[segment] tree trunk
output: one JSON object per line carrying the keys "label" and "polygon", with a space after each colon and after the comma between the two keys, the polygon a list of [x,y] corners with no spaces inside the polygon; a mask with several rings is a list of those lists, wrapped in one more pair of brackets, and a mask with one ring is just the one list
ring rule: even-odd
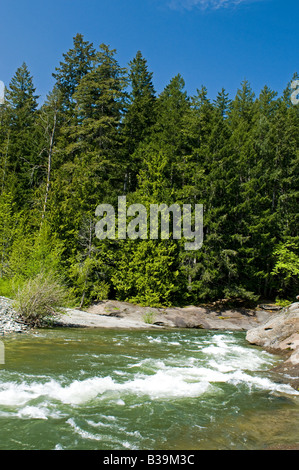
{"label": "tree trunk", "polygon": [[52,156],[54,143],[54,139],[56,127],[57,119],[57,114],[55,113],[54,117],[54,121],[52,131],[50,137],[49,147],[48,156],[47,177],[46,189],[44,203],[41,222],[41,227],[43,222],[45,215],[47,207],[48,198],[50,187],[51,172],[52,160]]}

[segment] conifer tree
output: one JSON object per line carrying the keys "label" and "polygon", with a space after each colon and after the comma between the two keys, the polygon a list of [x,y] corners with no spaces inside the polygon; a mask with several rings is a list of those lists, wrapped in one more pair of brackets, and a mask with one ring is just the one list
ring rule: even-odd
{"label": "conifer tree", "polygon": [[155,110],[156,97],[152,79],[153,74],[148,71],[147,62],[139,50],[134,58],[129,64],[130,68],[128,76],[128,83],[131,89],[125,115],[124,114],[122,136],[123,136],[124,156],[126,168],[124,187],[125,192],[136,188],[137,181],[136,177],[140,167],[140,161],[134,157],[134,153],[140,143],[144,141],[146,137],[150,135],[152,127],[155,122],[156,108]]}
{"label": "conifer tree", "polygon": [[73,96],[81,80],[86,74],[92,70],[96,54],[95,50],[92,43],[85,41],[83,35],[78,33],[73,39],[73,47],[67,53],[63,54],[63,61],[60,62],[60,66],[56,68],[56,72],[52,74],[56,81],[56,85],[62,94],[62,102],[64,113],[68,111],[73,112],[75,104]]}
{"label": "conifer tree", "polygon": [[[223,87],[212,102],[204,85],[192,96],[188,96],[183,77],[177,74],[157,97],[153,85],[153,76],[140,50],[129,64],[128,71],[119,66],[115,51],[103,43],[98,51],[78,33],[73,39],[73,47],[66,53],[54,73],[55,85],[40,109],[32,77],[25,63],[17,70],[6,91],[5,102],[0,108],[0,287],[12,279],[23,282],[45,271],[63,274],[80,307],[107,296],[154,306],[188,302],[196,303],[226,298],[243,299],[293,297],[298,284],[299,237],[298,233],[299,175],[299,108],[291,100],[291,81],[280,97],[266,85],[256,97],[248,81],[244,80],[232,101]],[[131,213],[127,222],[135,224],[135,239],[98,240],[95,236],[95,208],[102,203],[110,203],[116,208],[117,196],[127,196],[127,204],[142,203],[150,214],[150,204],[204,204],[204,241],[200,250],[189,252],[184,249],[185,240],[176,238],[170,226],[170,237],[150,239],[139,238],[140,227]],[[295,73],[292,80],[299,79]]]}
{"label": "conifer tree", "polygon": [[35,123],[37,114],[38,100],[33,83],[33,79],[27,66],[24,62],[17,70],[9,85],[6,95],[7,109],[9,117],[9,141],[7,144],[7,168],[8,176],[6,186],[14,195],[19,207],[28,205],[33,189],[36,184],[36,171],[38,164],[38,145],[35,137],[36,133]]}
{"label": "conifer tree", "polygon": [[57,147],[61,128],[63,124],[63,118],[61,109],[61,105],[63,97],[59,88],[55,86],[52,91],[47,97],[45,102],[39,111],[37,121],[38,137],[40,148],[39,156],[40,158],[39,185],[36,191],[36,205],[39,209],[39,214],[35,216],[38,219],[37,224],[42,225],[47,215],[51,192],[51,188],[54,171],[60,167],[59,154]]}
{"label": "conifer tree", "polygon": [[183,155],[187,154],[185,147],[186,143],[184,134],[182,131],[183,121],[187,112],[190,107],[190,101],[185,88],[185,83],[181,75],[179,74],[172,79],[159,96],[157,100],[157,119],[153,129],[151,140],[168,157],[167,177],[173,187],[180,187],[182,183],[182,173],[180,167]]}
{"label": "conifer tree", "polygon": [[158,239],[151,239],[150,234],[150,204],[156,204],[169,203],[171,199],[171,190],[165,177],[168,163],[167,158],[162,152],[157,153],[148,147],[143,157],[146,161],[144,169],[140,170],[138,177],[138,187],[136,191],[131,197],[130,202],[135,202],[144,206],[147,211],[147,230],[148,238],[144,240],[140,236],[140,225],[137,230],[136,239],[127,239],[119,241],[115,259],[116,269],[112,276],[113,287],[119,300],[127,300],[154,307],[163,305],[167,306],[182,300],[182,294],[183,287],[180,281],[179,258],[179,244],[171,236],[172,227],[170,227],[170,237],[163,239],[161,232]]}
{"label": "conifer tree", "polygon": [[108,45],[102,44],[97,55],[98,65],[82,79],[74,96],[76,102],[77,124],[70,129],[70,142],[66,152],[72,156],[74,171],[79,171],[84,186],[83,173],[86,181],[85,189],[86,193],[82,195],[86,210],[88,205],[93,210],[104,193],[108,194],[110,187],[117,189],[123,181],[123,172],[120,148],[120,130],[125,98],[125,83],[124,70],[119,65],[115,57],[116,50],[110,50]]}
{"label": "conifer tree", "polygon": [[0,278],[2,278],[9,273],[9,258],[11,250],[12,245],[14,240],[14,235],[16,230],[17,214],[13,206],[13,199],[11,194],[2,193],[0,196]]}
{"label": "conifer tree", "polygon": [[[97,60],[93,69],[82,78],[73,96],[75,103],[74,113],[76,117],[65,131],[66,140],[65,159],[55,171],[52,183],[52,196],[50,210],[52,219],[65,242],[66,255],[71,263],[80,263],[83,255],[79,235],[83,228],[86,219],[93,220],[97,205],[104,202],[113,202],[122,189],[124,171],[122,161],[120,147],[120,128],[124,106],[125,92],[125,83],[124,71],[119,65],[115,57],[116,50],[110,50],[109,46],[102,44],[97,54]],[[60,133],[65,133],[63,127]],[[60,139],[57,145],[61,146]]]}

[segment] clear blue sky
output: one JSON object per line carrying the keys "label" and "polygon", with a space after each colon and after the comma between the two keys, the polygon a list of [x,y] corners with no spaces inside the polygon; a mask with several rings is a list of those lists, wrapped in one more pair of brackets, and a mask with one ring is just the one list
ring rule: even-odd
{"label": "clear blue sky", "polygon": [[0,78],[7,86],[17,68],[25,61],[30,69],[38,93],[43,99],[53,86],[52,74],[62,58],[62,54],[71,48],[75,34],[80,33],[97,47],[104,42],[117,50],[117,57],[121,66],[126,66],[139,49],[148,62],[149,70],[154,73],[154,83],[157,93],[161,92],[174,75],[180,73],[185,80],[187,92],[191,95],[204,84],[212,100],[223,86],[233,98],[243,78],[248,80],[257,95],[265,84],[280,94],[292,77],[293,73],[299,70],[299,0],[83,0],[8,0],[0,4],[1,12],[0,39],[1,43],[0,66]]}

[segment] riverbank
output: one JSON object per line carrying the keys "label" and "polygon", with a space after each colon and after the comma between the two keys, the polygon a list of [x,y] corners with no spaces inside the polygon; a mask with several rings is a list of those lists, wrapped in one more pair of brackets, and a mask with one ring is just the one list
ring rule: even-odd
{"label": "riverbank", "polygon": [[[126,302],[106,300],[93,305],[85,310],[66,308],[51,319],[52,326],[61,327],[127,329],[192,328],[214,330],[247,331],[264,323],[276,312],[277,307],[252,309],[238,308],[230,308],[218,305],[206,307],[200,306],[195,306],[160,308],[154,308],[144,307]],[[29,328],[13,309],[11,299],[0,297],[0,333],[4,334],[25,331]]]}
{"label": "riverbank", "polygon": [[[236,308],[228,308],[223,305],[218,305],[206,307],[196,306],[161,308],[152,308],[135,305],[127,302],[111,301],[107,300],[98,303],[85,310],[72,309],[66,308],[64,312],[56,315],[52,322],[52,327],[75,328],[91,328],[124,329],[132,330],[137,329],[159,329],[188,328],[212,330],[245,331],[247,341],[277,355],[281,355],[285,360],[275,370],[281,378],[282,382],[288,383],[299,390],[299,303],[295,303],[283,310],[274,305],[262,305],[254,309]],[[30,330],[13,310],[11,300],[0,296],[0,334],[19,333]]]}
{"label": "riverbank", "polygon": [[283,381],[292,385],[295,389],[299,390],[299,302],[296,302],[272,316],[262,324],[253,329],[249,330],[246,335],[246,340],[251,343],[261,347],[269,352],[283,356],[285,360],[279,366],[274,369],[281,377]]}
{"label": "riverbank", "polygon": [[84,311],[73,310],[69,309],[55,321],[57,326],[74,327],[112,328],[116,329],[123,328],[147,328],[151,329],[164,328],[191,328],[211,330],[246,331],[246,340],[250,343],[261,347],[274,354],[281,355],[284,360],[275,370],[283,383],[288,383],[297,390],[299,386],[299,303],[295,303],[285,308],[280,308],[275,305],[261,305],[255,309],[235,308],[228,308],[224,305],[216,305],[207,307],[195,306],[164,308],[151,308],[134,305],[126,302],[110,301],[103,301]]}
{"label": "riverbank", "polygon": [[55,322],[56,326],[65,326],[69,327],[74,326],[80,327],[121,328],[192,328],[212,330],[219,330],[246,331],[261,324],[270,317],[273,311],[261,309],[241,309],[222,307],[208,307],[196,306],[157,308],[144,307],[127,302],[109,301],[100,302],[90,307],[84,311],[72,309],[66,309],[65,313],[56,317]]}
{"label": "riverbank", "polygon": [[29,328],[19,317],[12,307],[12,300],[4,297],[0,297],[0,336],[12,333],[21,333],[29,330]]}

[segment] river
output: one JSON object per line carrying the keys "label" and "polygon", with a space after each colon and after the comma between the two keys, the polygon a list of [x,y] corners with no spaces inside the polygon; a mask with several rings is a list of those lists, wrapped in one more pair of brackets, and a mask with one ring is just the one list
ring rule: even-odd
{"label": "river", "polygon": [[42,329],[33,333],[13,335],[1,338],[5,348],[5,364],[0,365],[0,450],[200,450],[246,450],[263,449],[278,445],[299,444],[299,393],[288,385],[280,383],[270,369],[281,361],[281,359],[247,343],[243,332],[192,330],[146,330],[138,331],[78,329]]}

